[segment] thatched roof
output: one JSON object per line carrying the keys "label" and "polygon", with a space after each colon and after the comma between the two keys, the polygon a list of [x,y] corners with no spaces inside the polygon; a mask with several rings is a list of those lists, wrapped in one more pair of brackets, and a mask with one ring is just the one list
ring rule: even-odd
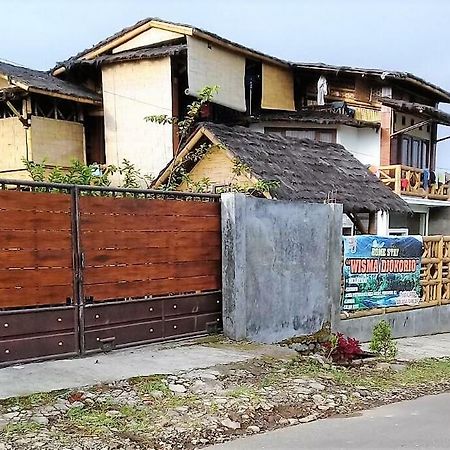
{"label": "thatched roof", "polygon": [[270,112],[264,111],[249,118],[249,122],[280,122],[303,123],[310,123],[323,125],[338,124],[346,125],[356,127],[361,127],[379,128],[379,123],[363,121],[355,119],[347,115],[325,110],[321,110],[316,108],[307,108],[292,112],[282,111]]}
{"label": "thatched roof", "polygon": [[74,60],[67,64],[67,68],[71,68],[77,65],[100,65],[116,63],[127,61],[133,61],[147,59],[156,59],[183,53],[188,49],[186,43],[168,44],[166,43],[162,45],[161,44],[142,47],[136,49],[128,50],[112,54],[107,54],[88,60]]}
{"label": "thatched roof", "polygon": [[[203,123],[190,139],[199,139],[199,134],[206,135],[211,142],[222,145],[236,157],[250,168],[252,175],[259,179],[279,181],[280,185],[271,194],[278,199],[303,201],[313,203],[323,203],[331,194],[338,203],[342,203],[346,213],[376,212],[380,210],[402,212],[412,212],[404,200],[387,187],[358,160],[341,145],[321,142],[305,139],[298,139],[256,132],[240,126],[232,127],[210,123]],[[163,182],[167,169],[156,179],[157,184]],[[187,149],[193,142],[186,142]]]}
{"label": "thatched roof", "polygon": [[70,97],[77,101],[87,101],[91,103],[101,102],[101,96],[83,87],[60,79],[53,76],[49,73],[10,64],[0,62],[0,74],[6,77],[11,84],[27,91],[40,93],[57,94]]}

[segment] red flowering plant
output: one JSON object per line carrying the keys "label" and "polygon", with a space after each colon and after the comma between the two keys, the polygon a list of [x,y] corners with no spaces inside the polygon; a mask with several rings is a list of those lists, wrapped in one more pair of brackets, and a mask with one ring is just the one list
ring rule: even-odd
{"label": "red flowering plant", "polygon": [[331,335],[329,340],[323,344],[327,352],[327,358],[332,360],[335,364],[341,364],[345,365],[351,363],[356,357],[362,353],[360,343],[357,339],[345,336],[341,333],[337,333]]}

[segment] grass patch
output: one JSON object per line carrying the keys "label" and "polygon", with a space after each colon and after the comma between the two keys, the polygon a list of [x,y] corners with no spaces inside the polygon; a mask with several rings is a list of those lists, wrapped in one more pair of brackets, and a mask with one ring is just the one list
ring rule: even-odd
{"label": "grass patch", "polygon": [[270,372],[261,379],[261,385],[266,386],[275,385],[279,379],[302,377],[314,379],[324,379],[331,380],[334,384],[348,386],[348,387],[361,386],[371,389],[387,390],[397,388],[450,381],[450,359],[427,359],[406,364],[404,369],[399,371],[389,370],[377,370],[363,366],[356,368],[343,368],[339,367],[325,368],[318,362],[295,358],[281,366],[275,364]]}
{"label": "grass patch", "polygon": [[261,399],[261,395],[258,391],[256,387],[252,386],[244,385],[240,385],[242,386],[237,386],[237,387],[228,391],[227,394],[228,397],[237,398],[247,398],[251,400],[257,400]]}
{"label": "grass patch", "polygon": [[51,404],[56,401],[56,399],[68,393],[68,390],[62,390],[58,391],[54,391],[47,393],[38,393],[20,397],[16,397],[0,400],[0,412],[4,412],[13,407],[17,407],[21,409],[29,409],[33,408],[47,405]]}
{"label": "grass patch", "polygon": [[4,427],[1,434],[7,438],[13,435],[20,435],[28,433],[36,432],[43,428],[43,426],[33,422],[19,422],[15,423],[10,423]]}
{"label": "grass patch", "polygon": [[139,394],[143,395],[147,395],[154,391],[161,391],[166,396],[172,394],[168,387],[168,384],[165,382],[166,376],[162,375],[152,375],[145,377],[136,377],[129,380],[130,383]]}

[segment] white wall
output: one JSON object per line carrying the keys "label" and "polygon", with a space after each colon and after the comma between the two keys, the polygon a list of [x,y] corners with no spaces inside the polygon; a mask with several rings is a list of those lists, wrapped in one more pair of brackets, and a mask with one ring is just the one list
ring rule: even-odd
{"label": "white wall", "polygon": [[336,138],[337,142],[342,145],[364,164],[369,164],[375,166],[380,166],[380,132],[371,128],[357,128],[344,125],[340,125],[337,129],[337,134]]}
{"label": "white wall", "polygon": [[157,175],[173,156],[172,131],[172,126],[149,123],[144,120],[145,116],[166,114],[172,116],[171,62],[169,57],[163,59],[127,62],[104,66],[102,70],[105,131],[105,148],[107,164],[120,165],[125,157],[145,174]]}

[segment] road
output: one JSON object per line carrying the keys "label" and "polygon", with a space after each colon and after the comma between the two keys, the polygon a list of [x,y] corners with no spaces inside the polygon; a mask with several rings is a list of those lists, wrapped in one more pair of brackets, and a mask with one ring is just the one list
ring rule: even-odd
{"label": "road", "polygon": [[364,412],[358,416],[345,418],[331,418],[278,430],[233,441],[225,444],[208,447],[208,450],[262,450],[341,449],[450,449],[450,393],[433,396],[428,396],[417,399],[384,406]]}

